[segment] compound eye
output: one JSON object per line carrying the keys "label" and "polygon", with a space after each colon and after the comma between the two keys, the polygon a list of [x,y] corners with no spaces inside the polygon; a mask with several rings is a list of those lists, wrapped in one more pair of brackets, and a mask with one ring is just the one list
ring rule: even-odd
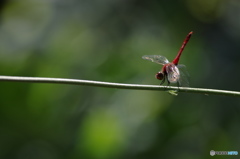
{"label": "compound eye", "polygon": [[162,72],[158,72],[155,76],[158,80],[162,80],[164,78],[164,74]]}

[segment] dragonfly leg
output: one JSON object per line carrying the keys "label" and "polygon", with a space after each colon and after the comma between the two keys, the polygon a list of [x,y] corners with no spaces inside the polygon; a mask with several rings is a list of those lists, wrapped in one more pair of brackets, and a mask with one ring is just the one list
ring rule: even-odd
{"label": "dragonfly leg", "polygon": [[161,83],[159,84],[162,85],[165,81],[165,75],[164,75]]}
{"label": "dragonfly leg", "polygon": [[167,88],[170,84],[170,80],[169,82],[167,75],[165,76],[167,79]]}
{"label": "dragonfly leg", "polygon": [[179,90],[180,84],[178,80],[177,82],[178,92]]}
{"label": "dragonfly leg", "polygon": [[[164,75],[161,83],[159,84],[161,85],[166,81],[164,80],[168,77],[165,75]],[[165,86],[164,91],[166,88]],[[167,81],[168,81],[168,80],[167,79]]]}
{"label": "dragonfly leg", "polygon": [[177,81],[177,87],[180,87],[180,83],[181,82]]}
{"label": "dragonfly leg", "polygon": [[170,84],[170,83],[167,79],[167,84],[168,82],[167,86],[171,85]]}

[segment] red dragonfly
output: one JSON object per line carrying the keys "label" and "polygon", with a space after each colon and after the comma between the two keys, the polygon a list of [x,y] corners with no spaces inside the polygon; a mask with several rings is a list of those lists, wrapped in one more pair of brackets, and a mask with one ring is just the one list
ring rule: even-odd
{"label": "red dragonfly", "polygon": [[180,64],[178,64],[180,57],[186,45],[191,37],[192,33],[193,34],[192,30],[187,36],[184,41],[177,55],[173,61],[171,62],[168,61],[166,57],[158,55],[146,55],[141,58],[163,65],[162,70],[155,75],[156,78],[163,81],[159,84],[162,85],[165,81],[166,78],[169,86],[170,83],[177,83],[179,87],[180,86],[188,87],[189,85],[188,78],[188,74],[186,70],[184,65]]}

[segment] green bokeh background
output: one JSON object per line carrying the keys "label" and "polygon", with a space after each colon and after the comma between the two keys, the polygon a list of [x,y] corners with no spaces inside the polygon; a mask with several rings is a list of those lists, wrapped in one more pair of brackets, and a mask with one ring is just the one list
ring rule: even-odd
{"label": "green bokeh background", "polygon": [[[240,1],[234,0],[154,0],[150,1],[138,0],[27,0],[6,0],[0,2],[0,69],[1,75],[17,76],[50,77],[69,78],[135,84],[153,84],[157,86],[160,82],[153,77],[160,70],[162,66],[140,59],[144,55],[162,55],[171,60],[175,57],[181,45],[183,40],[190,31],[195,31],[179,62],[186,65],[191,78],[190,83],[191,87],[198,87],[231,90],[239,91],[240,85],[239,65],[240,61]],[[0,158],[7,159],[108,159],[113,158],[146,159],[153,158],[192,159],[212,158],[209,154],[210,150],[221,151],[229,151],[234,150],[240,152],[240,100],[236,97],[227,97],[197,94],[186,94],[182,93],[177,96],[173,96],[165,92],[155,91],[124,90],[83,86],[71,86],[67,85],[0,82]]]}

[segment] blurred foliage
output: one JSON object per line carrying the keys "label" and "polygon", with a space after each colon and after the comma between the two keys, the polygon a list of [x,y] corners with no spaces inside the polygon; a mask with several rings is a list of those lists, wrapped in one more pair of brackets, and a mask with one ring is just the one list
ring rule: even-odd
{"label": "blurred foliage", "polygon": [[[165,56],[170,60],[174,58],[188,32],[195,31],[183,54],[180,62],[186,65],[191,76],[190,86],[199,87],[232,90],[239,91],[240,86],[238,73],[240,54],[240,46],[238,42],[240,38],[240,1],[234,0],[203,0],[167,1],[155,0],[151,1],[135,0],[105,0],[101,1],[73,0],[66,1],[60,0],[6,0],[0,2],[0,70],[2,75],[72,78],[124,83],[147,84],[157,84],[161,83],[153,77],[160,70],[161,66],[140,59],[144,55],[159,54]],[[209,150],[223,151],[240,150],[239,123],[240,101],[236,98],[182,93],[177,96],[172,96],[166,92],[150,91],[123,90],[82,86],[74,86],[47,84],[15,83],[1,82],[0,132],[0,158],[9,159],[53,159],[66,158],[70,159],[83,158],[91,159],[120,158],[158,158],[191,159],[210,158]]]}

